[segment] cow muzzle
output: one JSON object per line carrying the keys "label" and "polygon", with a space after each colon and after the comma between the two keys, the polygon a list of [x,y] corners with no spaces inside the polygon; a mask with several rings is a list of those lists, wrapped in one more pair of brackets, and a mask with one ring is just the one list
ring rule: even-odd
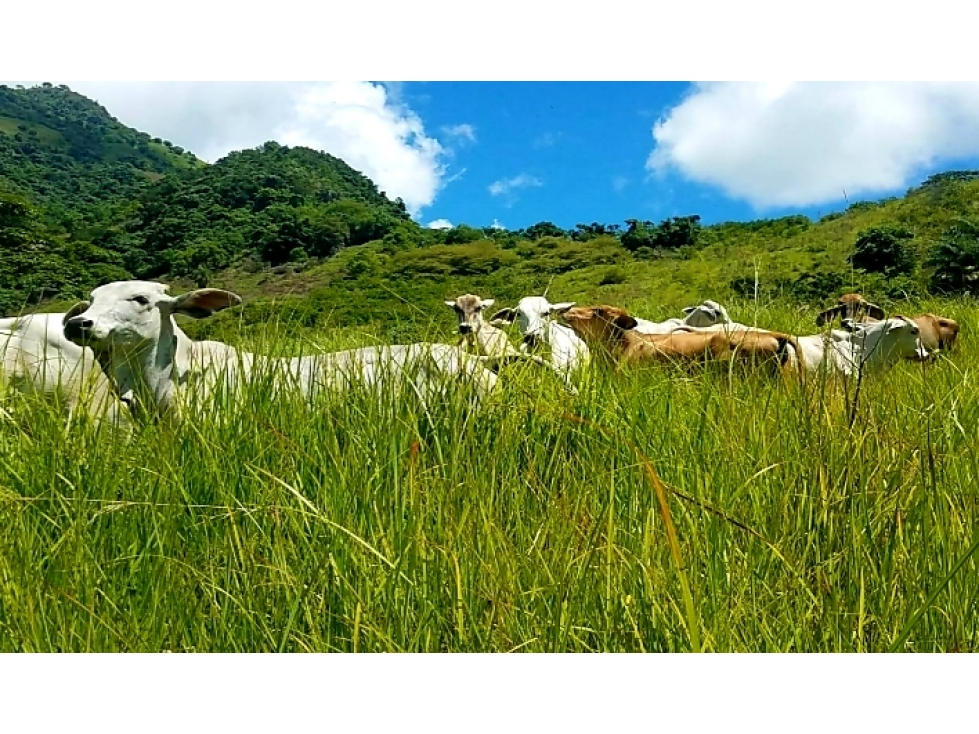
{"label": "cow muzzle", "polygon": [[540,347],[542,341],[540,335],[535,333],[531,333],[524,336],[521,343],[529,350],[532,351]]}
{"label": "cow muzzle", "polygon": [[94,322],[90,319],[83,316],[75,316],[64,323],[64,333],[66,338],[75,343],[83,346],[95,341],[92,330],[94,326]]}

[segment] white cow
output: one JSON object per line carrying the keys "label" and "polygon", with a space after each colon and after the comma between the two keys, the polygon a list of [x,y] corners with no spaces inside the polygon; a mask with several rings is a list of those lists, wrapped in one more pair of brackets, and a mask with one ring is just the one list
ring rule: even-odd
{"label": "white cow", "polygon": [[491,323],[512,323],[516,320],[523,336],[519,349],[531,355],[543,345],[550,346],[551,364],[572,391],[571,374],[588,363],[590,355],[587,345],[566,325],[555,322],[550,316],[566,311],[574,306],[574,302],[552,304],[543,297],[527,297],[520,300],[516,308],[505,308],[492,315]]}
{"label": "white cow", "polygon": [[413,387],[424,401],[439,392],[448,378],[464,378],[472,383],[479,398],[494,390],[497,378],[474,357],[451,345],[426,343],[363,348],[302,357],[277,359],[243,352],[221,342],[191,340],[175,323],[174,313],[202,318],[242,302],[239,296],[223,290],[205,288],[174,297],[169,295],[167,285],[143,281],[119,281],[96,288],[91,295],[92,301],[79,304],[64,324],[64,334],[73,342],[91,347],[100,358],[120,395],[163,416],[181,408],[185,386],[192,381],[194,397],[210,397],[222,384],[234,389],[253,376],[269,375],[274,389],[296,388],[309,397],[320,389],[342,390],[354,385],[405,384]]}
{"label": "white cow", "polygon": [[[863,324],[849,323],[852,332],[836,330],[823,334],[797,337],[803,356],[805,372],[824,370],[829,374],[835,373],[850,376],[861,370],[866,373],[880,373],[888,370],[903,358],[920,358],[927,353],[920,343],[920,327],[913,321],[903,317],[896,317],[877,322]],[[788,365],[798,367],[796,355],[790,351],[788,355]]]}
{"label": "white cow", "polygon": [[683,308],[684,318],[672,318],[662,322],[654,322],[639,318],[635,318],[637,324],[634,330],[638,333],[647,334],[668,334],[680,328],[687,327],[712,327],[716,325],[732,323],[727,311],[722,305],[710,300],[706,300],[697,307],[687,307]]}
{"label": "white cow", "polygon": [[45,395],[58,398],[68,407],[70,416],[80,409],[88,413],[98,425],[104,420],[124,431],[131,430],[129,410],[116,396],[109,381],[100,367],[92,350],[81,347],[65,338],[62,329],[62,321],[67,314],[54,313],[50,314],[32,314],[12,318],[0,319],[0,376],[12,387],[24,393]]}

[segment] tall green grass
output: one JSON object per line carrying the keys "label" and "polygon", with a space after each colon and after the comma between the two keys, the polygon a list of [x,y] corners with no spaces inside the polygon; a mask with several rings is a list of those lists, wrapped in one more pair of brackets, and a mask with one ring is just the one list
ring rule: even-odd
{"label": "tall green grass", "polygon": [[[464,385],[427,407],[406,393],[320,395],[310,404],[295,396],[275,396],[262,380],[237,399],[219,394],[206,415],[171,427],[146,423],[127,444],[81,421],[66,428],[63,414],[45,404],[8,394],[0,420],[0,651],[179,651],[927,651],[972,650],[977,646],[979,492],[976,309],[963,302],[932,302],[912,311],[930,309],[961,320],[964,329],[957,352],[929,366],[904,362],[889,374],[865,378],[855,406],[853,386],[813,378],[806,387],[765,374],[728,374],[721,368],[693,373],[657,368],[613,372],[597,366],[583,377],[579,396],[567,395],[555,377],[528,364],[506,368],[498,395],[474,409]],[[265,352],[295,353],[368,342],[367,335],[298,333],[285,324],[242,335],[240,342]],[[757,322],[798,333],[813,333],[811,315],[771,306],[759,313]],[[449,337],[449,315],[427,337]],[[751,322],[743,304],[731,315]]]}

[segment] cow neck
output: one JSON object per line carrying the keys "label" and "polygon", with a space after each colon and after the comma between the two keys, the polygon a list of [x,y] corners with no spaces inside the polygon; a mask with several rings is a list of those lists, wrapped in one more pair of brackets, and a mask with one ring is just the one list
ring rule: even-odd
{"label": "cow neck", "polygon": [[112,374],[120,396],[123,400],[147,407],[153,405],[161,414],[169,407],[175,396],[176,386],[186,381],[189,364],[191,341],[176,324],[171,315],[161,319],[161,328],[157,339],[149,341],[129,350],[114,349],[109,352],[108,372]]}

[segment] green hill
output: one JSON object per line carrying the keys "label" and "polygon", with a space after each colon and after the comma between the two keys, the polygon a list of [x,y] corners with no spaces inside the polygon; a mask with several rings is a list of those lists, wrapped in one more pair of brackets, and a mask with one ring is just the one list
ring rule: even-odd
{"label": "green hill", "polygon": [[277,265],[286,262],[329,257],[342,248],[382,238],[398,228],[417,233],[420,228],[411,221],[402,202],[388,200],[369,179],[334,156],[300,147],[290,148],[270,142],[257,149],[233,152],[212,166],[182,174],[168,175],[141,194],[128,234],[134,239],[133,256],[127,259],[129,269],[140,276],[189,275],[202,284],[213,273],[245,259]]}
{"label": "green hill", "polygon": [[50,213],[82,215],[116,201],[132,199],[148,183],[168,173],[203,166],[203,162],[180,148],[123,125],[102,106],[64,86],[47,85],[29,88],[12,88],[0,85],[0,185],[45,206]]}
{"label": "green hill", "polygon": [[330,154],[268,143],[255,149],[235,152],[209,166],[188,152],[123,125],[102,107],[67,88],[47,86],[29,89],[0,88],[0,307],[6,313],[52,298],[51,309],[108,279],[131,277],[162,279],[183,287],[206,284],[234,289],[248,300],[244,309],[194,326],[201,333],[219,333],[232,324],[263,324],[272,316],[294,316],[307,326],[366,324],[384,314],[389,337],[407,336],[417,320],[441,319],[449,329],[452,318],[438,309],[441,299],[469,290],[504,301],[547,290],[557,298],[619,303],[657,319],[696,299],[791,299],[802,307],[828,301],[843,289],[858,289],[886,303],[941,292],[972,292],[979,280],[979,172],[955,171],[935,175],[902,197],[855,204],[815,221],[802,216],[702,226],[696,214],[659,222],[591,223],[566,231],[546,221],[516,232],[461,226],[448,230],[425,230],[409,218],[401,200],[392,201],[365,176]]}
{"label": "green hill", "polygon": [[78,296],[108,277],[170,278],[186,276],[203,285],[213,273],[233,265],[251,267],[329,257],[339,249],[388,236],[407,242],[419,236],[421,229],[409,218],[401,200],[390,201],[370,180],[334,156],[304,148],[288,148],[271,142],[257,149],[232,153],[211,167],[177,146],[124,126],[99,105],[63,86],[46,85],[28,89],[0,86],[0,265],[0,309],[6,315],[52,296],[63,298]]}
{"label": "green hill", "polygon": [[[425,243],[405,248],[387,240],[349,248],[322,263],[251,270],[233,268],[216,275],[211,284],[233,289],[247,299],[244,308],[192,326],[197,334],[223,335],[228,328],[259,327],[277,314],[307,326],[376,324],[386,338],[409,338],[433,318],[449,332],[455,321],[440,301],[469,291],[509,304],[523,296],[548,291],[554,299],[621,304],[650,319],[673,317],[679,308],[706,297],[737,304],[754,298],[756,275],[760,302],[785,299],[812,310],[848,290],[859,290],[886,306],[940,292],[974,292],[968,283],[946,290],[936,275],[963,273],[979,266],[979,229],[969,223],[979,219],[979,181],[973,171],[936,175],[903,197],[876,202],[859,202],[815,222],[801,216],[693,228],[686,243],[656,236],[660,231],[675,232],[677,222],[640,223],[626,230],[585,224],[556,236],[554,225],[541,224],[520,233],[466,228],[424,233]],[[904,242],[909,251],[910,272],[855,268],[849,260],[862,234],[893,230],[911,235]],[[648,245],[629,250],[630,229],[652,231]],[[954,254],[937,264],[931,259],[950,248]]]}

